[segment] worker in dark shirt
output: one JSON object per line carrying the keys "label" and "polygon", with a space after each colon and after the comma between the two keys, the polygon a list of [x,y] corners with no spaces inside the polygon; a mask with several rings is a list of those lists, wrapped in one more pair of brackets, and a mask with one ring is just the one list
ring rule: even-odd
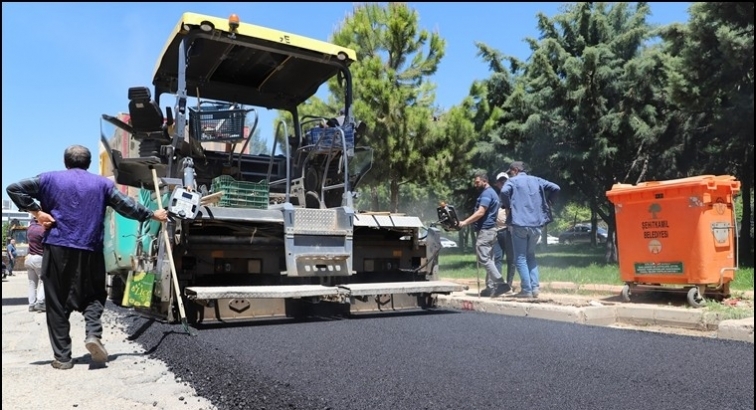
{"label": "worker in dark shirt", "polygon": [[86,171],[91,163],[91,152],[85,147],[73,144],[64,151],[64,161],[66,170],[49,172],[11,184],[6,189],[9,196],[19,209],[31,213],[47,231],[44,240],[42,274],[45,296],[47,325],[54,355],[52,366],[57,369],[69,369],[73,367],[69,318],[73,311],[82,312],[86,323],[85,346],[90,353],[94,362],[106,362],[109,356],[101,341],[103,330],[101,319],[107,295],[103,247],[104,214],[108,205],[125,217],[141,221],[152,219],[163,222],[167,220],[167,212],[162,209],[152,211],[121,193],[110,179]]}
{"label": "worker in dark shirt", "polygon": [[481,296],[497,297],[506,293],[508,288],[495,264],[493,256],[493,249],[495,245],[497,232],[496,227],[496,219],[500,208],[499,197],[495,190],[490,186],[486,172],[482,171],[475,174],[473,184],[480,192],[473,215],[459,222],[458,227],[473,225],[476,233],[476,251],[478,263],[484,267],[486,272],[486,288],[480,291]]}
{"label": "worker in dark shirt", "polygon": [[45,228],[40,225],[36,219],[32,219],[27,229],[28,248],[28,252],[25,258],[25,264],[29,281],[28,301],[30,312],[45,312],[46,308],[45,304],[44,285],[41,279],[43,255],[43,241],[45,233]]}

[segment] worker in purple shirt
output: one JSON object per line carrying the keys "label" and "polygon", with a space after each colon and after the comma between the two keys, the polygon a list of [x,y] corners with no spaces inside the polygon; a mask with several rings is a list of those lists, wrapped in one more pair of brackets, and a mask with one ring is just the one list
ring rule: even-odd
{"label": "worker in purple shirt", "polygon": [[108,354],[101,341],[103,330],[101,320],[107,295],[103,245],[105,211],[108,205],[125,217],[141,221],[151,220],[167,221],[167,212],[162,209],[152,211],[120,192],[111,180],[87,171],[91,163],[91,152],[81,145],[72,145],[64,151],[65,170],[48,172],[9,185],[6,189],[9,196],[19,209],[31,213],[47,231],[44,240],[42,270],[46,307],[46,320],[54,357],[52,366],[57,369],[71,369],[73,366],[69,319],[72,311],[84,313],[86,335],[85,345],[94,362],[105,363],[108,359]]}
{"label": "worker in purple shirt", "polygon": [[28,297],[29,309],[30,312],[45,312],[46,308],[44,290],[44,285],[41,279],[43,255],[43,241],[46,231],[44,227],[38,223],[36,219],[32,219],[27,229],[28,251],[25,261],[29,283]]}

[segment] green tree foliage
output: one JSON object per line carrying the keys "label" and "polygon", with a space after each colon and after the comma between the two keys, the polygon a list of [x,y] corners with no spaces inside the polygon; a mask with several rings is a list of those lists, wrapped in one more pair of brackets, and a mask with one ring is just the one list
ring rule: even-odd
{"label": "green tree foliage", "polygon": [[754,184],[753,172],[754,162],[753,140],[754,124],[754,3],[706,2],[693,4],[690,9],[690,21],[686,24],[676,24],[665,29],[664,34],[670,53],[676,57],[670,64],[671,75],[668,89],[673,101],[679,106],[680,115],[684,120],[684,127],[677,137],[679,157],[678,167],[709,173],[728,173],[736,176],[742,182],[743,204],[741,230],[741,260],[749,264],[753,263],[752,238],[750,227],[752,217],[751,196]]}
{"label": "green tree foliage", "polygon": [[605,192],[618,182],[635,183],[646,178],[649,160],[659,154],[658,141],[668,128],[661,91],[664,84],[664,54],[655,49],[644,50],[644,44],[652,37],[652,28],[645,22],[650,10],[646,3],[616,3],[610,6],[604,3],[576,3],[550,21],[541,16],[539,26],[545,38],[535,47],[532,64],[527,75],[529,88],[536,89],[538,111],[531,114],[525,123],[525,129],[540,144],[531,144],[537,151],[550,142],[558,147],[549,158],[531,155],[535,162],[560,171],[560,177],[583,194],[592,209],[608,222],[613,220],[613,207],[606,199]]}
{"label": "green tree foliage", "polygon": [[559,182],[565,192],[576,191],[589,205],[591,209],[612,225],[613,207],[606,199],[605,193],[615,183],[642,180],[646,174],[649,160],[658,153],[658,142],[667,130],[667,116],[660,92],[664,84],[664,54],[656,49],[647,50],[645,45],[654,32],[645,20],[650,12],[647,3],[576,3],[567,5],[554,19],[538,14],[539,39],[528,39],[533,54],[526,65],[510,57],[514,71],[523,70],[503,105],[503,123],[499,130],[501,140],[516,144],[512,152],[530,164],[530,169],[539,175]]}
{"label": "green tree foliage", "polygon": [[[400,202],[398,206],[402,213],[418,217],[427,226],[437,221],[437,207],[439,202],[444,201],[448,202],[449,194],[448,188],[442,187],[440,191],[430,187],[418,184],[404,184],[400,186]],[[377,206],[374,205],[371,197],[367,196],[360,196],[355,202],[355,206],[357,210],[376,210],[388,209],[390,205],[389,185],[376,185],[374,189],[377,195],[378,201]]]}
{"label": "green tree foliage", "polygon": [[558,234],[579,223],[590,223],[592,214],[590,209],[575,202],[571,202],[566,204],[560,211],[555,214],[556,218],[553,224],[549,225],[550,233],[552,232]]}
{"label": "green tree foliage", "polygon": [[[452,108],[447,115],[456,115],[457,120],[442,125],[448,134],[457,136],[458,141],[448,141],[456,145],[445,148],[464,156],[456,162],[455,171],[447,181],[452,191],[450,201],[456,205],[461,217],[472,212],[479,193],[472,187],[471,182],[476,171],[486,171],[491,179],[500,171],[504,170],[514,157],[515,144],[498,130],[507,124],[509,116],[502,108],[513,87],[513,70],[506,66],[507,58],[497,51],[478,41],[478,54],[489,66],[492,72],[491,77],[487,79],[473,82],[468,95],[459,105]],[[511,67],[517,67],[515,62]]]}
{"label": "green tree foliage", "polygon": [[507,165],[518,157],[516,151],[522,135],[508,128],[517,112],[516,107],[507,107],[507,101],[514,91],[516,84],[515,80],[523,64],[516,59],[507,56],[481,42],[477,42],[478,55],[489,67],[491,71],[490,77],[484,80],[473,82],[467,104],[476,133],[479,137],[476,143],[474,154],[474,166],[494,172],[506,169]]}
{"label": "green tree foliage", "polygon": [[473,155],[474,138],[476,134],[473,124],[469,117],[469,105],[464,103],[450,109],[446,112],[437,116],[429,141],[428,145],[421,150],[422,157],[426,159],[425,164],[426,181],[424,185],[442,196],[438,199],[448,202],[456,202],[454,186],[468,188],[471,180],[468,176]]}
{"label": "green tree foliage", "polygon": [[[341,23],[332,36],[333,43],[354,49],[357,53],[357,61],[351,68],[354,80],[355,96],[354,112],[355,117],[367,123],[368,129],[363,144],[374,148],[376,161],[365,182],[373,185],[388,179],[391,211],[398,211],[400,186],[408,182],[427,183],[430,179],[423,154],[430,151],[429,146],[440,146],[444,135],[434,134],[432,122],[433,118],[434,85],[426,79],[435,73],[445,51],[445,42],[439,35],[419,28],[419,14],[405,3],[389,3],[385,6],[378,4],[359,4]],[[332,91],[339,86],[332,83]],[[377,200],[375,189],[372,199]]]}

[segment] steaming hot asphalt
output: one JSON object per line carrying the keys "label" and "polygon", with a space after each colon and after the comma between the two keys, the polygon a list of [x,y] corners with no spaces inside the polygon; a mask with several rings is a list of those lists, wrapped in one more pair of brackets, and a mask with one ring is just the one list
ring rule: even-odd
{"label": "steaming hot asphalt", "polygon": [[181,325],[151,324],[145,319],[126,312],[129,333],[155,357],[166,362],[176,375],[193,386],[199,395],[211,400],[220,409],[323,409],[342,410],[381,409],[403,410],[438,409],[651,409],[739,409],[754,408],[754,346],[747,343],[577,325],[535,319],[470,312],[440,311],[366,316],[340,320],[284,321],[199,328],[195,337],[188,336]]}

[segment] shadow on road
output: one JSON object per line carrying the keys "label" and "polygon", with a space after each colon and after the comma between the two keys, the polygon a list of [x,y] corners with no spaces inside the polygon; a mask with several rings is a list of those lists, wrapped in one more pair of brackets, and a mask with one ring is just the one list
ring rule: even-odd
{"label": "shadow on road", "polygon": [[339,315],[320,315],[292,318],[280,318],[243,320],[228,322],[209,322],[196,324],[194,327],[199,330],[206,329],[248,327],[275,326],[296,323],[313,323],[333,321],[348,320],[352,321],[359,320],[373,320],[426,315],[458,314],[461,312],[455,310],[437,309],[422,310],[398,311],[352,313],[347,316]]}
{"label": "shadow on road", "polygon": [[[107,363],[117,360],[122,357],[144,357],[149,353],[145,352],[146,353],[123,353],[109,354],[108,358],[108,362],[104,363],[100,363],[94,362],[89,354],[87,354],[73,358],[74,365],[81,365],[85,364],[89,366],[89,370],[94,370],[108,368]],[[54,360],[41,360],[28,363],[31,365],[50,365]]]}
{"label": "shadow on road", "polygon": [[2,301],[2,306],[17,306],[28,305],[29,303],[28,298],[3,298]]}

